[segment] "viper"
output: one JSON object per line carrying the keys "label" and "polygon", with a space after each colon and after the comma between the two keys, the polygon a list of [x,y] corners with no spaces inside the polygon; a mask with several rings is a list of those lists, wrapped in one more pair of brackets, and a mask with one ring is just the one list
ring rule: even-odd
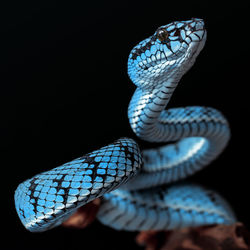
{"label": "viper", "polygon": [[193,174],[214,160],[224,149],[228,143],[230,136],[230,130],[227,120],[218,110],[208,107],[196,106],[165,109],[182,76],[191,68],[205,43],[207,34],[203,20],[196,18],[186,21],[176,21],[160,27],[148,38],[142,41],[132,49],[128,59],[128,74],[131,80],[137,87],[128,107],[128,117],[132,129],[139,138],[148,142],[166,144],[157,148],[141,150],[136,142],[129,138],[122,138],[110,144],[51,170],[37,175],[25,181],[18,186],[15,195],[15,203],[17,212],[24,226],[32,232],[41,232],[59,225],[76,211],[80,207],[98,197],[102,197],[102,203],[96,218],[102,223],[119,230],[164,230],[192,226],[215,224],[229,224],[235,222],[236,218],[232,210],[225,200],[215,192],[195,184],[182,183],[172,184]]}

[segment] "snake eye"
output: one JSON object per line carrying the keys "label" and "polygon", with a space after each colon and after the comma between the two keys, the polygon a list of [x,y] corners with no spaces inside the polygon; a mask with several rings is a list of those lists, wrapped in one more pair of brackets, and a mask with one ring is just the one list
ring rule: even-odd
{"label": "snake eye", "polygon": [[166,29],[159,29],[157,32],[157,37],[161,42],[165,41],[168,37],[169,35]]}

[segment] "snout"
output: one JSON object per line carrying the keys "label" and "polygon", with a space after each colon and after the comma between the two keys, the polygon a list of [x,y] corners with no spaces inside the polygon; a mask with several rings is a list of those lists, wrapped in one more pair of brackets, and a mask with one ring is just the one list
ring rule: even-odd
{"label": "snout", "polygon": [[198,18],[193,18],[189,21],[191,22],[187,22],[187,26],[186,26],[189,37],[191,37],[192,41],[195,42],[199,42],[204,39],[206,38],[206,34],[205,25],[203,20]]}

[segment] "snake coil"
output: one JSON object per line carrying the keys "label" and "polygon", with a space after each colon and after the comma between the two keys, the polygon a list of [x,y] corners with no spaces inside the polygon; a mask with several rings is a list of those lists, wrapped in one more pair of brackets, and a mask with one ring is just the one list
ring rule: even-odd
{"label": "snake coil", "polygon": [[141,152],[136,142],[128,138],[122,138],[109,145],[48,171],[37,175],[25,181],[18,186],[15,195],[15,203],[17,212],[24,226],[32,232],[41,232],[59,225],[80,207],[98,197],[102,196],[102,204],[97,216],[100,222],[119,230],[162,230],[219,223],[228,224],[235,222],[236,218],[230,207],[222,197],[212,191],[194,184],[183,184],[169,185],[169,183],[182,179],[198,171],[215,159],[223,150],[226,146],[230,137],[230,130],[227,121],[219,111],[208,107],[192,107],[165,109],[180,79],[192,66],[205,43],[206,33],[203,20],[194,18],[187,21],[178,21],[159,27],[153,35],[141,42],[132,49],[128,59],[128,73],[130,78],[137,87],[128,107],[128,116],[132,130],[139,138],[151,142],[162,142],[167,144],[158,148],[148,149]]}

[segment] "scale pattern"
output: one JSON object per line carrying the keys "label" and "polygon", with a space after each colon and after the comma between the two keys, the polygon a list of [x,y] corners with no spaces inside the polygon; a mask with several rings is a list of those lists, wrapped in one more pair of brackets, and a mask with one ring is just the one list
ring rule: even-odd
{"label": "scale pattern", "polygon": [[135,134],[142,139],[151,142],[167,143],[167,145],[142,151],[143,159],[143,165],[140,173],[128,183],[120,187],[120,189],[104,195],[104,202],[97,217],[103,224],[108,225],[116,229],[131,230],[162,230],[219,223],[227,224],[235,222],[236,219],[229,205],[216,193],[197,186],[190,185],[159,188],[154,187],[183,179],[206,166],[220,154],[226,146],[230,137],[230,130],[226,119],[218,110],[208,107],[190,107],[165,109],[182,76],[191,68],[200,52],[204,46],[206,38],[206,32],[203,21],[199,19],[193,19],[188,21],[174,22],[158,28],[154,34],[134,47],[129,55],[128,64],[128,73],[130,78],[137,87],[128,107],[128,116],[131,127]]}
{"label": "scale pattern", "polygon": [[[129,189],[141,189],[173,182],[185,178],[206,166],[220,154],[228,143],[230,136],[230,132],[227,121],[219,111],[208,107],[186,107],[184,108],[179,108],[164,110],[160,115],[157,126],[152,127],[151,134],[146,134],[158,142],[168,142],[177,141],[176,143],[172,143],[162,147],[144,150],[142,151],[144,164],[141,173],[128,184],[122,188]],[[144,109],[139,120],[143,125]],[[135,129],[139,129],[139,133],[141,129],[135,126]],[[153,112],[150,113],[151,117]]]}
{"label": "scale pattern", "polygon": [[61,166],[35,176],[27,180],[19,185],[15,193],[16,210],[22,222],[27,229],[34,232],[47,230],[60,224],[81,206],[100,196],[104,193],[112,190],[125,182],[135,174],[141,165],[141,155],[137,145],[132,139],[124,138],[111,144]]}
{"label": "scale pattern", "polygon": [[159,187],[148,190],[132,191],[127,191],[119,189],[105,195],[98,217],[101,222],[106,225],[112,225],[113,229],[120,230],[138,231],[145,230],[156,230],[177,229],[182,227],[197,226],[213,224],[232,224],[235,220],[235,216],[224,200],[219,195],[212,191],[196,185],[190,184],[184,184],[180,185],[175,185],[171,187]]}
{"label": "scale pattern", "polygon": [[230,137],[230,130],[226,119],[219,111],[208,107],[192,107],[165,109],[182,76],[191,68],[205,43],[206,35],[203,20],[195,18],[191,20],[175,22],[159,27],[153,35],[141,42],[132,49],[128,59],[128,73],[130,78],[137,87],[128,107],[128,117],[132,129],[139,138],[151,142],[162,142],[168,144],[157,148],[140,151],[136,143],[131,139],[123,138],[111,144],[61,166],[28,179],[19,185],[15,193],[15,203],[17,212],[22,222],[27,229],[33,232],[41,232],[59,225],[80,207],[98,197],[103,196],[103,201],[97,217],[102,223],[116,229],[131,230],[160,230],[219,223],[227,224],[233,223],[236,219],[229,205],[218,195],[214,192],[198,186],[189,184],[169,186],[165,184],[185,178],[206,166],[218,156],[226,146]]}
{"label": "scale pattern", "polygon": [[[128,62],[128,73],[132,81],[138,86],[129,104],[128,115],[131,127],[137,136],[144,140],[151,142],[177,142],[169,146],[142,151],[144,164],[140,175],[127,185],[126,189],[140,189],[172,182],[186,177],[192,174],[206,166],[220,154],[228,143],[230,136],[230,131],[227,121],[221,113],[215,109],[208,107],[192,107],[165,109],[171,97],[181,78],[194,63],[196,58],[204,46],[206,38],[206,32],[202,19],[194,19],[184,22],[174,22],[159,28],[154,35],[138,44],[131,52]],[[159,35],[159,31],[166,30],[168,35],[165,42]]]}

